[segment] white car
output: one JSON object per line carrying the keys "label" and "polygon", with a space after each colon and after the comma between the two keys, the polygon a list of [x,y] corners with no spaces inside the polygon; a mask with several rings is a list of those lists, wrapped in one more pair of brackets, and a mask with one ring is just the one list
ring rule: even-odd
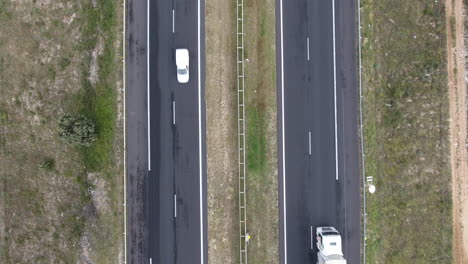
{"label": "white car", "polygon": [[176,49],[176,57],[177,75],[177,79],[179,83],[187,83],[189,80],[189,51],[186,49]]}

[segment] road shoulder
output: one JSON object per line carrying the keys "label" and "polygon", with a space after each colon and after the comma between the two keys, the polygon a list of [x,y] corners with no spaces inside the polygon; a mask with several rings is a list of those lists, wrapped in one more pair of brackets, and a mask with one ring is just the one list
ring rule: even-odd
{"label": "road shoulder", "polygon": [[144,221],[145,217],[145,213],[144,202],[146,193],[144,189],[148,166],[147,143],[147,105],[141,102],[147,102],[146,87],[146,54],[147,50],[146,43],[146,1],[126,0],[126,15],[125,19],[126,27],[125,46],[126,44],[126,67],[125,71],[126,77],[126,118],[125,122],[126,130],[126,155],[127,199],[126,203],[127,209],[127,242],[128,246],[127,251],[127,263],[147,263],[147,225]]}
{"label": "road shoulder", "polygon": [[447,57],[449,98],[450,104],[450,133],[452,186],[453,208],[453,243],[454,263],[466,263],[468,260],[468,227],[468,207],[468,193],[466,187],[468,184],[468,156],[466,143],[468,142],[467,133],[467,87],[465,81],[466,67],[465,63],[466,55],[466,51],[464,35],[464,13],[466,8],[462,0],[446,0]]}

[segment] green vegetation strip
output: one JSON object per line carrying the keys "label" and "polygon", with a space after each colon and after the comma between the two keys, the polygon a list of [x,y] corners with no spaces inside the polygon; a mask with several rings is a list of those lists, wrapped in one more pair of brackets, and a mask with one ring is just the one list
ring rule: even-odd
{"label": "green vegetation strip", "polygon": [[[110,180],[115,171],[113,167],[113,149],[116,112],[115,69],[115,51],[114,47],[115,35],[115,3],[110,0],[98,1],[96,8],[91,2],[83,3],[82,13],[83,21],[81,42],[79,47],[80,51],[88,54],[81,64],[81,88],[72,100],[70,105],[71,111],[84,115],[93,121],[96,126],[97,138],[89,147],[83,146],[77,147],[81,155],[84,168],[83,174],[79,174],[76,179],[81,188],[80,204],[84,207],[92,200],[88,189],[93,187],[85,175],[86,172],[99,172]],[[97,57],[97,78],[96,83],[92,84],[89,78],[91,70],[92,53],[100,43],[100,37],[103,45],[102,54]],[[73,225],[76,239],[80,238],[85,229],[86,224],[84,216],[80,214],[69,221]],[[109,229],[105,233],[112,233]]]}
{"label": "green vegetation strip", "polygon": [[[81,48],[91,56],[91,52],[98,44],[98,37],[101,37],[103,42],[103,50],[101,55],[97,57],[98,73],[98,80],[93,86],[88,78],[90,70],[90,63],[83,63],[82,84],[82,89],[75,99],[75,107],[77,111],[83,114],[95,122],[98,136],[97,140],[89,147],[84,147],[81,149],[86,168],[90,170],[103,170],[111,165],[113,151],[114,133],[116,114],[116,106],[115,71],[117,70],[115,60],[115,55],[116,51],[114,47],[116,15],[115,7],[116,3],[111,0],[97,1],[97,8],[94,8],[91,3],[85,4],[83,8],[84,17],[83,38]],[[91,62],[91,57],[86,61]]]}
{"label": "green vegetation strip", "polygon": [[376,193],[367,195],[367,246],[366,257],[368,263],[450,263],[452,259],[451,252],[452,225],[451,216],[451,195],[449,161],[448,122],[448,102],[446,73],[445,24],[443,4],[433,1],[380,0],[362,0],[362,50],[363,62],[364,125],[366,168],[367,176],[373,176],[377,188]]}
{"label": "green vegetation strip", "polygon": [[248,247],[248,263],[279,263],[278,199],[277,148],[277,121],[276,88],[275,31],[275,0],[247,0],[244,4],[245,58],[246,121],[246,130],[247,170],[246,174],[247,210],[247,231],[252,235]]}
{"label": "green vegetation strip", "polygon": [[[83,62],[81,66],[81,88],[71,102],[71,111],[85,116],[95,122],[97,137],[90,147],[78,147],[84,167],[87,172],[98,172],[109,183],[109,198],[114,202],[110,204],[113,213],[99,215],[99,225],[90,228],[94,234],[96,254],[94,256],[98,262],[106,263],[110,258],[114,258],[119,248],[121,239],[122,229],[118,213],[121,209],[118,202],[120,197],[121,187],[117,178],[122,168],[117,167],[115,156],[116,144],[120,144],[116,137],[117,101],[117,90],[116,85],[121,63],[117,61],[118,52],[115,44],[117,35],[117,12],[118,2],[110,0],[99,1],[94,5],[90,2],[83,4],[82,9],[83,22],[82,31],[82,39],[79,49],[87,54],[87,58]],[[85,177],[76,179],[82,188],[82,204],[88,204],[90,197],[88,188],[93,187]],[[97,69],[95,83],[91,83],[90,74],[92,74],[93,52],[99,54],[95,57]]]}

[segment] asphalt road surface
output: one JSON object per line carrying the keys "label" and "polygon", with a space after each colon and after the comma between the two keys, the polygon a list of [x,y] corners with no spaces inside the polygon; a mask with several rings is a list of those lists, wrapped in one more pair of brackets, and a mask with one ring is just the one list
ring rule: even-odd
{"label": "asphalt road surface", "polygon": [[358,93],[356,63],[356,24],[355,20],[356,8],[354,0],[297,0],[293,1],[277,0],[277,60],[279,125],[280,249],[282,263],[316,263],[316,249],[311,250],[310,226],[335,226],[342,235],[344,256],[350,264],[360,263],[360,186],[358,136]]}
{"label": "asphalt road surface", "polygon": [[144,190],[146,184],[148,173],[148,163],[147,148],[148,144],[147,131],[147,91],[146,34],[146,2],[135,0],[126,0],[126,31],[125,42],[126,40],[125,64],[126,100],[125,104],[126,110],[126,118],[125,122],[126,130],[126,157],[127,197],[126,201],[127,213],[127,226],[126,230],[127,238],[127,263],[148,263],[148,239],[147,224],[145,214],[144,200],[145,195]]}
{"label": "asphalt road surface", "polygon": [[[172,1],[151,1],[149,12],[149,70],[149,89],[150,157],[149,176],[146,192],[146,197],[148,214],[149,244],[148,257],[155,263],[205,263],[207,258],[206,237],[206,177],[204,159],[204,125],[205,116],[203,79],[204,69],[198,67],[203,65],[204,48],[198,46],[203,44],[204,34],[199,11],[205,9],[199,1],[180,0]],[[176,75],[175,52],[176,48],[185,48],[189,50],[190,58],[190,81],[185,84],[178,83]]]}
{"label": "asphalt road surface", "polygon": [[[207,263],[206,208],[206,174],[205,145],[204,64],[204,1],[177,0],[161,1],[128,1],[127,29],[128,52],[127,59],[127,100],[127,116],[136,119],[127,121],[128,204],[129,212],[128,220],[129,263]],[[185,48],[189,50],[190,58],[190,81],[185,84],[178,83],[176,75],[175,48]],[[133,142],[137,146],[130,146]]]}

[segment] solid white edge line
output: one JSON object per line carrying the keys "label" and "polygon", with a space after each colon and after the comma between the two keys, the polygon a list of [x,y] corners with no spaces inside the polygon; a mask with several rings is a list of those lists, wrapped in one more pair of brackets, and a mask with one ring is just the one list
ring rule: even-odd
{"label": "solid white edge line", "polygon": [[309,146],[308,144],[309,148],[309,155],[311,155],[311,131],[308,132]]}
{"label": "solid white edge line", "polygon": [[126,0],[123,0],[123,43],[122,47],[123,63],[123,77],[122,75],[123,83],[123,136],[124,140],[123,145],[124,150],[123,157],[123,170],[124,168],[123,175],[123,198],[124,216],[123,214],[124,222],[124,264],[127,263],[127,206],[126,202],[127,200],[127,196],[126,177],[127,173],[126,172],[127,167],[126,160],[127,155],[126,140],[126,57],[125,59],[126,53]]}
{"label": "solid white edge line", "polygon": [[200,0],[197,1],[198,27],[197,29],[198,31],[198,42],[197,46],[198,50],[198,95],[199,129],[199,184],[200,194],[199,192],[200,200],[200,240],[201,260],[201,264],[205,263],[204,262],[204,240],[203,211],[203,181],[202,183],[203,175],[203,171],[202,164],[203,166],[202,155],[202,132],[201,125],[202,127],[201,116],[201,72],[200,49],[200,37],[201,31],[200,33],[201,21],[200,23],[201,5]]}
{"label": "solid white edge line", "polygon": [[176,121],[175,114],[176,104],[175,106],[175,101],[173,101],[172,104],[173,108],[172,106],[173,110],[173,125],[175,125]]}
{"label": "solid white edge line", "polygon": [[307,37],[307,59],[309,62],[310,58],[310,54],[309,56],[310,51],[309,50],[309,37]]}
{"label": "solid white edge line", "polygon": [[177,215],[177,196],[178,195],[174,194],[174,216],[176,219]]}
{"label": "solid white edge line", "polygon": [[336,84],[336,53],[335,32],[335,0],[332,0],[332,10],[333,30],[333,55],[334,75],[334,107],[335,129],[334,127],[335,133],[335,169],[336,179],[337,181],[339,176],[338,163],[338,148],[337,127],[337,111]]}
{"label": "solid white edge line", "polygon": [[281,50],[281,91],[282,97],[281,95],[282,111],[282,160],[283,172],[282,170],[283,178],[283,224],[284,246],[284,264],[287,264],[287,236],[286,225],[287,221],[286,216],[286,181],[285,176],[286,172],[285,167],[285,133],[284,124],[285,120],[284,107],[284,65],[283,60],[284,62],[283,43],[283,2],[284,1],[280,0],[280,28]]}
{"label": "solid white edge line", "polygon": [[364,145],[363,122],[363,116],[362,109],[363,105],[362,84],[362,38],[361,15],[361,5],[360,0],[357,0],[358,12],[358,44],[359,42],[358,49],[359,71],[359,103],[360,125],[361,150],[362,166],[362,187],[363,207],[363,211],[364,215],[362,223],[363,230],[362,235],[362,248],[363,254],[362,252],[363,259],[362,263],[366,264],[366,221],[367,223],[366,216],[366,193],[365,186],[366,184],[365,179],[366,171],[365,160]]}
{"label": "solid white edge line", "polygon": [[147,131],[148,143],[148,171],[151,171],[151,150],[150,123],[150,32],[149,28],[150,22],[150,0],[147,0],[147,123],[148,127]]}
{"label": "solid white edge line", "polygon": [[173,8],[172,13],[172,33],[176,32],[175,31],[175,11]]}

